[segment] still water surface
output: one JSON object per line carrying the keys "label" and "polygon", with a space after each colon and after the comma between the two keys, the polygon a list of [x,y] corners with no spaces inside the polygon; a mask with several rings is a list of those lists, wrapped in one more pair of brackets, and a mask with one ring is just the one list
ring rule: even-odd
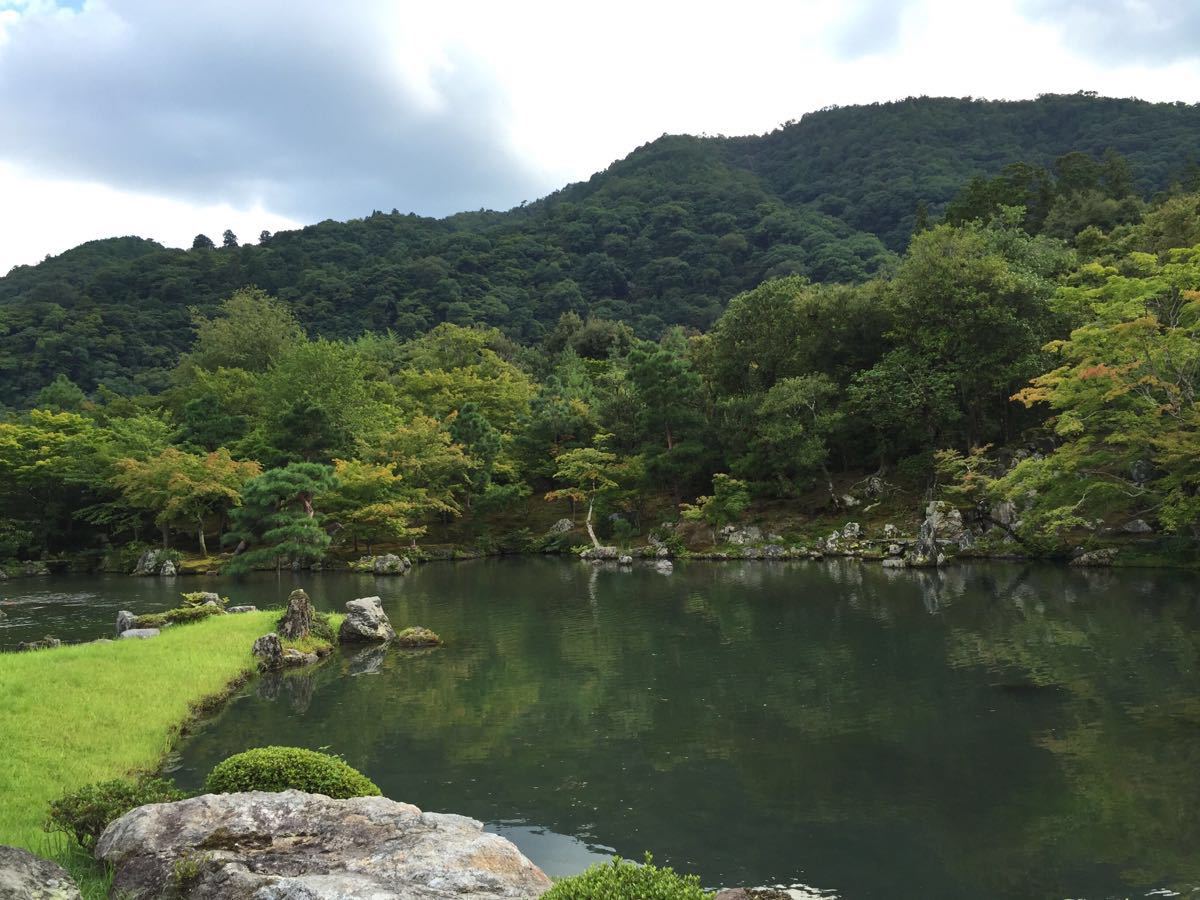
{"label": "still water surface", "polygon": [[551,874],[569,874],[615,851],[634,858],[651,849],[657,861],[700,874],[706,885],[800,883],[847,900],[882,898],[1099,898],[1192,893],[1200,882],[1200,577],[1179,572],[1091,571],[1010,564],[963,566],[936,572],[893,571],[856,562],[679,564],[669,577],[645,568],[617,572],[549,558],[427,565],[401,580],[342,574],[216,579],[59,578],[8,582],[0,648],[47,632],[76,640],[107,633],[118,607],[147,612],[173,605],[180,590],[215,589],[241,603],[272,605],[303,585],[321,608],[336,609],[357,596],[380,595],[394,623],[432,626],[449,644],[433,652],[374,651],[338,654],[311,673],[259,678],[179,749],[169,765],[181,785],[197,788],[216,761],[248,747],[276,743],[331,749],[373,778],[385,794],[430,809],[470,814],[509,837]]}

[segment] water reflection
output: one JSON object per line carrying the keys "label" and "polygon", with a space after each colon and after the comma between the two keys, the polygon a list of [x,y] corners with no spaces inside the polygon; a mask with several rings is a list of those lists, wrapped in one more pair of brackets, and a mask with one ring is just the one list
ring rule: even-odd
{"label": "water reflection", "polygon": [[426,566],[404,579],[345,576],[252,579],[219,588],[242,602],[275,603],[299,582],[330,609],[356,596],[379,594],[395,624],[427,624],[448,640],[448,646],[422,655],[375,647],[334,658],[299,681],[257,682],[181,749],[177,777],[192,787],[228,753],[268,742],[330,747],[371,775],[391,797],[483,818],[550,869],[571,871],[611,848],[632,858],[649,848],[660,861],[700,873],[707,884],[802,883],[835,889],[842,898],[1109,897],[1200,886],[1200,639],[1199,578],[1173,572],[1085,572],[1050,566],[985,565],[926,571],[888,570],[854,561],[679,565],[668,578],[641,564],[627,571],[541,559]]}

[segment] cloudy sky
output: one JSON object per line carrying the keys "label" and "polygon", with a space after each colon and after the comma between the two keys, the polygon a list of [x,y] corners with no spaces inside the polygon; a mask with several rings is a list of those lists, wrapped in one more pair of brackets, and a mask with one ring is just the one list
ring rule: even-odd
{"label": "cloudy sky", "polygon": [[819,107],[925,94],[1009,98],[1082,90],[1159,100],[1200,101],[1200,1],[1179,0],[808,0],[541,2],[237,0],[0,0],[0,273],[95,237],[134,233],[177,246],[231,228],[243,238],[328,218],[351,218],[393,208],[433,215],[483,207],[508,208],[588,175],[664,132],[757,134]]}

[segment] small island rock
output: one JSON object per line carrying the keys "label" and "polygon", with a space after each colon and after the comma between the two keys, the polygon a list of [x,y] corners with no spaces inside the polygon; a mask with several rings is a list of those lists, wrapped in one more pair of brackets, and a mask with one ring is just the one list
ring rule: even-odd
{"label": "small island rock", "polygon": [[407,648],[416,648],[438,646],[442,644],[440,637],[433,631],[422,626],[413,626],[403,629],[396,637],[396,642],[399,646]]}

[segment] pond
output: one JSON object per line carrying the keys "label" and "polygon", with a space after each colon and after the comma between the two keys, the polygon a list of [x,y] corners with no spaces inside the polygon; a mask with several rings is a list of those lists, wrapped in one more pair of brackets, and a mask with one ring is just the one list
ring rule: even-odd
{"label": "pond", "polygon": [[276,743],[330,749],[366,773],[390,796],[430,809],[468,814],[509,837],[550,874],[569,874],[615,852],[696,872],[707,885],[787,883],[840,898],[1099,898],[1188,893],[1200,884],[1200,577],[1181,572],[1096,570],[995,563],[928,571],[890,570],[850,560],[789,563],[679,563],[670,576],[639,565],[629,572],[537,558],[426,565],[397,580],[342,574],[215,579],[57,578],[8,582],[0,647],[47,632],[74,639],[107,634],[118,608],[148,611],[173,605],[179,590],[215,589],[241,603],[278,604],[298,585],[328,610],[358,596],[380,595],[394,624],[427,624],[448,640],[440,650],[415,653],[392,650],[337,654],[312,672],[257,679],[180,747],[168,766],[181,785],[197,788],[216,761],[248,747]]}

